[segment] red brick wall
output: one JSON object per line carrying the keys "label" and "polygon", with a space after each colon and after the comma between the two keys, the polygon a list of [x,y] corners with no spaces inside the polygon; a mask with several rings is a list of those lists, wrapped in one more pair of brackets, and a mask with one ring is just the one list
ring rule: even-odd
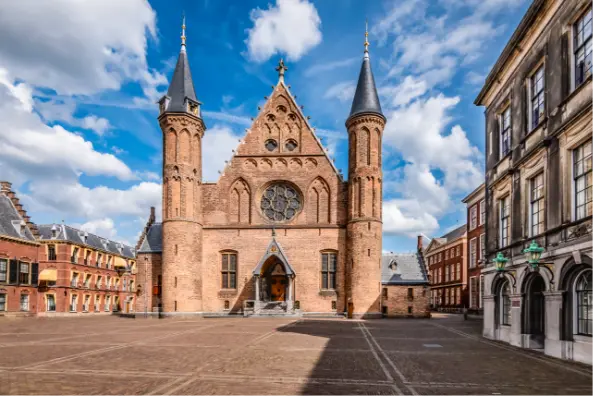
{"label": "red brick wall", "polygon": [[[467,305],[468,298],[467,291],[467,256],[466,238],[462,237],[431,251],[431,252],[425,255],[426,262],[429,263],[431,258],[436,261],[428,265],[431,276],[430,282],[431,288],[440,300],[440,307],[456,308],[460,308]],[[449,266],[451,273],[457,274],[455,269],[458,263],[460,267],[460,272],[459,276],[454,276],[445,282],[446,267]],[[439,269],[441,272],[440,283],[436,274]],[[453,297],[460,294],[459,304]],[[446,296],[448,292],[451,297],[448,304]],[[457,247],[459,247],[460,255],[457,257]],[[439,252],[441,257],[441,261],[437,261]],[[451,249],[453,250],[455,256],[451,257]],[[447,251],[450,253],[448,259],[445,253]],[[438,304],[433,301],[433,306]]]}
{"label": "red brick wall", "polygon": [[[0,282],[0,293],[6,294],[6,310],[0,313],[0,315],[21,315],[20,304],[20,294],[29,294],[29,308],[28,312],[22,314],[33,314],[37,312],[38,300],[37,288],[32,286],[24,286],[8,285],[9,278],[7,273],[7,282]],[[8,259],[7,267],[10,267],[10,259],[16,259],[20,261],[31,263],[38,262],[38,245],[29,243],[21,242],[14,240],[0,238],[0,258]]]}
{"label": "red brick wall", "polygon": [[[383,315],[389,317],[430,317],[430,308],[429,304],[430,288],[427,286],[421,286],[391,285],[382,287],[387,290],[387,299],[383,293],[382,297]],[[412,289],[412,298],[409,298],[409,289]]]}
{"label": "red brick wall", "polygon": [[[466,247],[468,279],[467,293],[467,306],[471,309],[478,309],[480,290],[479,291],[481,270],[485,264],[481,261],[486,259],[481,255],[480,235],[485,234],[485,224],[480,224],[480,212],[482,209],[480,205],[480,197],[478,197],[477,202],[473,203],[473,202],[467,207],[468,229],[467,242]],[[476,243],[476,266],[470,269],[471,245],[470,241],[475,238]],[[476,280],[475,282],[477,289],[474,293],[474,306],[470,306],[470,279],[474,276]],[[473,229],[470,229],[471,208],[475,206],[477,210],[477,227]]]}

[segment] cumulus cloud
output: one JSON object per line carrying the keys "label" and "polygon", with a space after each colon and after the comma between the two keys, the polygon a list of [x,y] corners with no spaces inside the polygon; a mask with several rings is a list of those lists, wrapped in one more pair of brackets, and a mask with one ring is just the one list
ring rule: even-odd
{"label": "cumulus cloud", "polygon": [[248,34],[246,41],[249,58],[257,62],[264,62],[277,53],[284,53],[289,60],[297,61],[307,52],[319,44],[323,38],[320,29],[321,21],[314,5],[307,0],[277,0],[275,6],[270,6],[267,10],[257,9],[252,10],[251,17],[254,26],[247,30]]}
{"label": "cumulus cloud", "polygon": [[64,122],[71,126],[83,128],[95,132],[97,135],[102,136],[112,127],[108,120],[91,114],[82,118],[78,118],[74,116],[76,109],[76,104],[74,100],[69,98],[59,100],[53,99],[44,101],[36,100],[35,103],[35,108],[41,115],[45,122],[52,122],[59,121]]}
{"label": "cumulus cloud", "polygon": [[110,218],[103,218],[89,221],[82,224],[73,224],[74,227],[105,238],[114,239],[116,238],[117,232],[114,221]]}
{"label": "cumulus cloud", "polygon": [[91,94],[106,90],[118,90],[125,81],[138,81],[148,94],[158,84],[166,81],[159,73],[148,68],[146,60],[147,32],[152,39],[156,38],[156,14],[146,0],[90,0],[86,1],[66,0],[57,0],[49,2],[42,0],[33,0],[25,2],[13,1],[4,3],[0,15],[0,37],[6,38],[0,41],[0,66],[10,70],[16,77],[25,81],[32,86],[50,88],[61,94]]}
{"label": "cumulus cloud", "polygon": [[203,173],[202,177],[204,181],[215,182],[219,179],[219,171],[223,171],[225,167],[225,161],[230,161],[233,154],[232,151],[238,147],[241,136],[235,134],[231,128],[225,125],[215,125],[207,130],[204,136],[202,144],[203,148]]}
{"label": "cumulus cloud", "polygon": [[356,88],[356,84],[352,81],[345,81],[332,85],[325,93],[323,98],[329,99],[333,98],[337,99],[341,102],[351,102],[353,98]]}

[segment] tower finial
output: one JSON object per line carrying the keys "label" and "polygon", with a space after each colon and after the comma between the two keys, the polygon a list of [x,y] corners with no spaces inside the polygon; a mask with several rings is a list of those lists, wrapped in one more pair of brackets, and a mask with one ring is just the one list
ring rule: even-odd
{"label": "tower finial", "polygon": [[284,63],[282,58],[281,58],[278,65],[275,69],[279,74],[279,82],[284,82],[284,75],[286,70],[288,70],[288,66],[287,68]]}
{"label": "tower finial", "polygon": [[365,40],[364,45],[365,49],[364,50],[365,58],[368,58],[368,53],[369,53],[368,49],[369,45],[368,38],[368,20],[365,20]]}
{"label": "tower finial", "polygon": [[186,27],[185,22],[185,13],[183,13],[182,31],[181,40],[181,51],[184,52],[185,52],[186,48],[186,38],[185,31]]}

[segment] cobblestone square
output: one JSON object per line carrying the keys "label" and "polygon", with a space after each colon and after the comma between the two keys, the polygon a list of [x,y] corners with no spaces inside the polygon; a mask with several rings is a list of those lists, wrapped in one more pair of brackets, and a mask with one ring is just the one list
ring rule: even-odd
{"label": "cobblestone square", "polygon": [[245,319],[241,318],[144,320],[113,317],[3,320],[0,324],[0,394],[428,394],[591,394],[592,367],[563,361],[481,338],[481,322],[454,315],[435,315],[434,319],[360,321],[312,319]]}

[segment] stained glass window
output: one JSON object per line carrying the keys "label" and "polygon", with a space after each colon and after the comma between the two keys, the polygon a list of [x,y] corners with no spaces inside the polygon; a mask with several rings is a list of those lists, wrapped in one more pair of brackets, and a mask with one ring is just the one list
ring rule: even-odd
{"label": "stained glass window", "polygon": [[278,221],[284,221],[292,219],[301,208],[301,198],[294,188],[282,183],[277,183],[268,187],[264,193],[261,202],[261,209],[264,214],[269,220]]}

